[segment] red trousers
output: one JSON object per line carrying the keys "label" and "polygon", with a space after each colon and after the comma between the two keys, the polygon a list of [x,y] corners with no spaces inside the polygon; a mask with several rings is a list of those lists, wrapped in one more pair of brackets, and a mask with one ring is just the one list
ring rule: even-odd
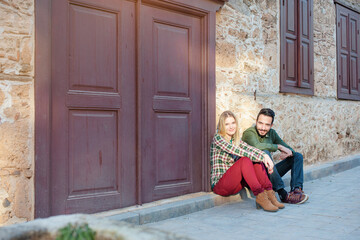
{"label": "red trousers", "polygon": [[225,173],[214,187],[213,192],[219,195],[223,196],[227,196],[236,194],[245,186],[249,186],[255,196],[264,191],[264,190],[272,190],[272,185],[268,177],[263,163],[253,163],[250,159],[246,157],[242,157],[231,166]]}

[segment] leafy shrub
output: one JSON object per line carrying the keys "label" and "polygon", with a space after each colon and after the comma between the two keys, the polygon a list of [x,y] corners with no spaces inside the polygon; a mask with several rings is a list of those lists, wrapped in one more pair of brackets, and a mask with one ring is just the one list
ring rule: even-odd
{"label": "leafy shrub", "polygon": [[77,224],[73,225],[69,223],[68,225],[64,227],[59,230],[57,235],[56,240],[95,240],[95,238],[96,232],[91,229],[88,225],[86,222],[86,224],[78,225]]}

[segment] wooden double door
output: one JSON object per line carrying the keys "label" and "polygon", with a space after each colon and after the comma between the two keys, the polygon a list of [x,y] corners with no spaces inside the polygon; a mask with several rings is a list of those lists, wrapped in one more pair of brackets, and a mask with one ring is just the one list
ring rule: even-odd
{"label": "wooden double door", "polygon": [[[145,2],[118,0],[79,0],[75,1],[61,0],[53,0],[51,4],[51,79],[49,141],[48,188],[49,205],[46,213],[39,211],[42,206],[36,205],[37,216],[83,212],[90,213],[119,208],[199,191],[206,190],[208,185],[207,180],[208,167],[206,134],[207,112],[208,47],[207,36],[208,13],[198,13],[194,10],[185,12],[177,4],[168,9],[164,1],[149,1]],[[44,185],[39,176],[35,186]],[[36,189],[36,197],[45,196]]]}

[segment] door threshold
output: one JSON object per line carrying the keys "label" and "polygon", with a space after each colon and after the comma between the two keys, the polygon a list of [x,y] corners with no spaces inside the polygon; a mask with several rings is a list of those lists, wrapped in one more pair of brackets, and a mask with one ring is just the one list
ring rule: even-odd
{"label": "door threshold", "polygon": [[94,216],[107,218],[118,221],[123,221],[137,225],[141,225],[149,223],[156,222],[176,217],[207,209],[216,206],[228,203],[238,202],[242,200],[246,194],[238,194],[227,197],[223,197],[210,192],[197,192],[199,193],[194,193],[171,198],[160,200],[145,204],[132,206],[125,208],[112,210],[93,214]]}

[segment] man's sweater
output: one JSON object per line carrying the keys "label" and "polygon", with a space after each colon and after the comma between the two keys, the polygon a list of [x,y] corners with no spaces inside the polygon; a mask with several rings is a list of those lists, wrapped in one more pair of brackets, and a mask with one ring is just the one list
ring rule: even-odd
{"label": "man's sweater", "polygon": [[242,140],[252,146],[257,148],[261,150],[267,150],[271,152],[274,152],[278,150],[278,144],[282,145],[287,148],[288,148],[294,153],[295,151],[282,140],[278,135],[275,130],[271,128],[269,132],[263,137],[260,136],[257,131],[255,126],[253,126],[245,130],[242,136]]}

